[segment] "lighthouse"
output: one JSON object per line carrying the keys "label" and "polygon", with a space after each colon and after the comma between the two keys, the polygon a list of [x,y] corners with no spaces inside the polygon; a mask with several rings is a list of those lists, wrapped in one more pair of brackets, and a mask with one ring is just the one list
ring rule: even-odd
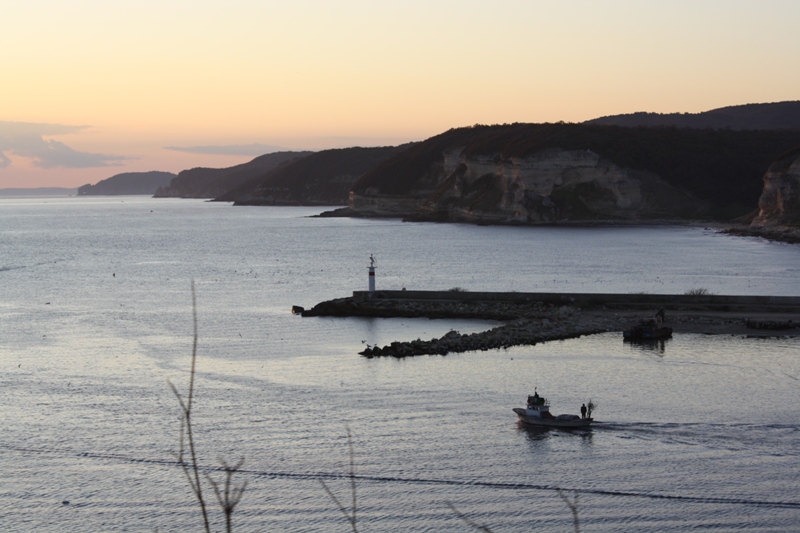
{"label": "lighthouse", "polygon": [[370,264],[368,268],[368,289],[371,294],[375,291],[375,260],[373,255],[371,253],[370,258]]}

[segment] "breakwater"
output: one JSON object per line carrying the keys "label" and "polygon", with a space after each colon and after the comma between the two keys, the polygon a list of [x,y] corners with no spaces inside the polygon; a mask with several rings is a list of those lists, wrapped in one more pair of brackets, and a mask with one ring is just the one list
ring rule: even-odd
{"label": "breakwater", "polygon": [[384,347],[372,346],[360,353],[366,357],[385,356],[401,357],[452,353],[503,348],[578,337],[603,332],[622,331],[642,319],[650,318],[657,310],[664,309],[676,332],[757,335],[800,335],[800,297],[748,296],[731,296],[704,294],[663,295],[653,294],[541,293],[444,291],[354,291],[353,296],[319,303],[311,309],[302,312],[302,316],[332,316],[466,318],[499,321],[503,324],[484,332],[465,335],[452,331],[437,339],[424,340],[396,341]]}

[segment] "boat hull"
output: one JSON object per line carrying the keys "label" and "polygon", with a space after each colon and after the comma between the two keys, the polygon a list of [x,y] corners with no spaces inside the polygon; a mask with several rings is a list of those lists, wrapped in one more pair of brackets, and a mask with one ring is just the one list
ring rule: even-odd
{"label": "boat hull", "polygon": [[672,337],[673,328],[666,326],[655,328],[641,328],[635,327],[623,332],[623,340],[636,342],[668,339]]}
{"label": "boat hull", "polygon": [[593,421],[593,418],[588,418],[569,420],[548,419],[537,417],[528,416],[525,409],[521,408],[513,408],[513,410],[518,416],[520,421],[527,425],[541,427],[572,428],[578,428],[589,427]]}

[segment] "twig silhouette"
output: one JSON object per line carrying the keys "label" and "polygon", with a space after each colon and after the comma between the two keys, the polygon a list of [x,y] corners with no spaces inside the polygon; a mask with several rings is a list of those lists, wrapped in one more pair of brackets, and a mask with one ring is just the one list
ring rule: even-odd
{"label": "twig silhouette", "polygon": [[[192,408],[198,337],[196,294],[194,279],[191,284],[193,320],[193,342],[188,393],[185,401],[173,383],[168,380],[169,385],[178,400],[182,411],[180,436],[177,457],[179,463],[200,506],[206,533],[210,533],[210,527],[206,505],[202,491],[202,487],[193,435],[191,414]],[[185,449],[184,437],[188,442],[190,463],[188,465],[185,459],[186,447]]]}
{"label": "twig silhouette", "polygon": [[349,452],[350,468],[348,477],[350,478],[352,502],[351,510],[349,512],[340,501],[333,493],[327,485],[324,480],[320,479],[320,483],[328,495],[334,502],[350,524],[354,533],[357,533],[357,501],[356,484],[354,466],[354,454],[351,431],[348,426],[347,431],[347,436]]}
{"label": "twig silhouette", "polygon": [[570,501],[568,497],[564,495],[561,489],[556,489],[558,494],[572,512],[573,518],[574,529],[575,533],[580,533],[578,510],[578,503],[579,493],[575,492],[574,496],[573,501]]}
{"label": "twig silhouette", "polygon": [[244,457],[233,466],[229,466],[226,461],[222,460],[223,469],[226,474],[224,491],[220,491],[219,485],[207,474],[205,474],[208,481],[213,488],[218,502],[225,515],[226,521],[226,531],[229,533],[232,531],[232,515],[235,508],[239,502],[247,486],[247,480],[239,487],[234,486],[231,489],[231,483],[232,477],[244,463]]}
{"label": "twig silhouette", "polygon": [[[194,395],[198,338],[197,307],[195,284],[193,279],[191,285],[193,320],[193,341],[188,392],[185,400],[172,382],[168,380],[169,385],[177,399],[181,408],[181,423],[178,452],[176,457],[186,477],[192,491],[200,506],[206,533],[210,533],[210,525],[207,506],[204,496],[193,433],[192,418],[192,410]],[[230,533],[232,528],[232,514],[241,499],[247,485],[246,480],[240,487],[232,486],[232,477],[244,463],[243,458],[233,466],[229,466],[225,461],[221,461],[226,476],[224,490],[221,491],[219,485],[207,473],[203,474],[212,487],[226,518],[226,531]],[[187,443],[189,459],[187,463]]]}

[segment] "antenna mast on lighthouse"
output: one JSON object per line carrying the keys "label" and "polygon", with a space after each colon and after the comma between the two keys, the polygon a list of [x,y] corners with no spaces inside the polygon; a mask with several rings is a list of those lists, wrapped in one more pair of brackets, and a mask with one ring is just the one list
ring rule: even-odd
{"label": "antenna mast on lighthouse", "polygon": [[375,261],[374,256],[370,253],[370,264],[368,268],[369,275],[369,280],[368,289],[371,294],[375,291]]}

